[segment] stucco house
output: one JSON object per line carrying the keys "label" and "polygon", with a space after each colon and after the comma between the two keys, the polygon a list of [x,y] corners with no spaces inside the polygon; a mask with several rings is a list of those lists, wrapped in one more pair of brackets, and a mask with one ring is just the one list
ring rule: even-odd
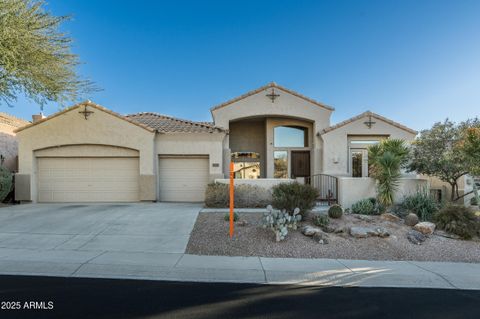
{"label": "stucco house", "polygon": [[0,112],[0,164],[2,164],[11,171],[14,172],[17,170],[17,155],[18,149],[16,137],[14,132],[16,129],[29,124],[29,122],[6,113]]}
{"label": "stucco house", "polygon": [[[16,198],[25,201],[39,202],[124,201],[203,201],[206,185],[211,181],[226,182],[229,172],[229,161],[235,162],[236,183],[248,183],[268,187],[280,182],[296,180],[313,184],[321,189],[322,197],[331,198],[347,206],[358,197],[375,195],[374,182],[368,176],[366,147],[386,138],[399,138],[409,141],[413,140],[417,132],[391,120],[368,111],[332,126],[330,119],[333,108],[274,83],[271,83],[210,109],[213,122],[196,122],[148,112],[122,116],[90,101],[81,103],[16,130],[19,143],[19,172],[16,179]],[[413,188],[425,181],[414,175],[405,175],[402,181],[402,192]]]}

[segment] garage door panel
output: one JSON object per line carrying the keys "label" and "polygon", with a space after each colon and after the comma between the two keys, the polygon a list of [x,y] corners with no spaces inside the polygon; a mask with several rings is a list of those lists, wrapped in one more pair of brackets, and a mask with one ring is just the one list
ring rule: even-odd
{"label": "garage door panel", "polygon": [[204,201],[205,192],[209,179],[209,163],[208,158],[194,158],[182,157],[174,158],[159,158],[159,201],[166,201],[197,202]]}
{"label": "garage door panel", "polygon": [[139,201],[139,165],[138,158],[38,158],[38,200],[41,202],[102,202],[135,201]]}

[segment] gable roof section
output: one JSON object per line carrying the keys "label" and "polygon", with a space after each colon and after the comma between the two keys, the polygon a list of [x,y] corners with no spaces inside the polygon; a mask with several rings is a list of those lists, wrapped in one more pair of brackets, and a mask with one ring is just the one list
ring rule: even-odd
{"label": "gable roof section", "polygon": [[288,89],[279,85],[274,82],[272,82],[259,88],[248,92],[242,95],[223,103],[213,107],[209,110],[212,111],[219,109],[236,102],[263,91],[270,88],[276,88],[280,90],[290,94],[307,101],[313,104],[331,111],[334,111],[334,108],[332,107],[317,101],[307,97],[297,92]]}
{"label": "gable roof section", "polygon": [[80,103],[79,103],[72,106],[54,114],[40,120],[15,130],[15,132],[19,132],[29,128],[50,120],[68,112],[78,108],[82,106],[88,106],[104,112],[109,114],[120,119],[128,122],[132,124],[140,127],[150,132],[154,132],[153,129],[141,123],[132,120],[126,117],[112,111],[104,107],[90,101],[85,101]]}
{"label": "gable roof section", "polygon": [[385,122],[391,125],[408,132],[416,135],[418,132],[403,125],[397,122],[391,120],[382,116],[377,114],[370,111],[367,111],[344,121],[340,122],[335,125],[326,128],[319,132],[320,135],[322,135],[332,131],[349,124],[353,122],[363,118],[367,116],[372,116],[372,117]]}
{"label": "gable roof section", "polygon": [[160,133],[205,133],[224,132],[227,130],[213,125],[213,123],[207,122],[196,122],[172,117],[152,112],[143,112],[125,116],[131,120],[143,124]]}
{"label": "gable roof section", "polygon": [[10,125],[8,126],[19,128],[24,126],[30,123],[30,122],[27,121],[16,117],[6,113],[2,112],[0,112],[0,123],[3,124]]}

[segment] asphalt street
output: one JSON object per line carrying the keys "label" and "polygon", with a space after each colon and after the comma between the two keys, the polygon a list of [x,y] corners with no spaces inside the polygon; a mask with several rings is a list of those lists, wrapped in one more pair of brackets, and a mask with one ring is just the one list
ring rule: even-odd
{"label": "asphalt street", "polygon": [[478,318],[480,313],[480,291],[441,289],[371,288],[331,288],[293,285],[266,285],[250,284],[175,282],[47,277],[11,276],[0,276],[0,299],[1,303],[0,318],[295,318],[474,318]]}

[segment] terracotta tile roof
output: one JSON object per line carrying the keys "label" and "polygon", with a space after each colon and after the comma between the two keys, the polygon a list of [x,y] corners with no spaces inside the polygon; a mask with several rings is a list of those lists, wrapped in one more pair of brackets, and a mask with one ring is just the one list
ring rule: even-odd
{"label": "terracotta tile roof", "polygon": [[100,110],[118,118],[131,123],[134,125],[141,127],[147,131],[154,132],[153,129],[139,122],[130,119],[125,116],[119,114],[88,100],[74,105],[72,107],[66,108],[61,111],[44,118],[40,120],[22,127],[15,130],[15,132],[19,132],[23,130],[42,123],[66,113],[74,109],[78,108],[82,106],[86,106],[94,108]]}
{"label": "terracotta tile roof", "polygon": [[26,125],[30,123],[30,122],[27,121],[8,114],[6,113],[0,112],[0,123],[8,125],[12,127],[19,128]]}
{"label": "terracotta tile roof", "polygon": [[366,111],[366,112],[360,114],[344,121],[340,122],[335,125],[326,128],[319,132],[320,135],[327,133],[344,126],[351,123],[355,121],[363,118],[367,116],[372,116],[372,117],[385,122],[391,125],[416,135],[418,132],[403,125],[399,123],[386,118],[370,111]]}
{"label": "terracotta tile roof", "polygon": [[210,111],[213,111],[233,103],[246,98],[250,96],[271,88],[276,88],[280,90],[298,97],[316,105],[331,111],[334,111],[334,108],[332,107],[305,96],[299,93],[286,88],[279,85],[274,82],[272,82],[259,88],[248,92],[240,96],[218,105],[211,108]]}
{"label": "terracotta tile roof", "polygon": [[219,132],[225,132],[225,129],[218,127],[214,126],[212,122],[196,122],[188,120],[180,119],[156,113],[148,112],[142,112],[125,116],[129,119],[141,123],[161,133],[202,133],[206,132],[210,133]]}

